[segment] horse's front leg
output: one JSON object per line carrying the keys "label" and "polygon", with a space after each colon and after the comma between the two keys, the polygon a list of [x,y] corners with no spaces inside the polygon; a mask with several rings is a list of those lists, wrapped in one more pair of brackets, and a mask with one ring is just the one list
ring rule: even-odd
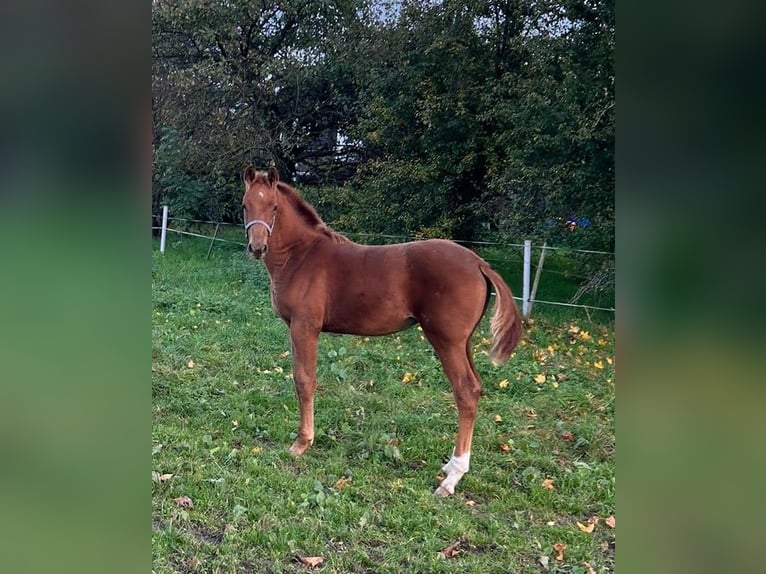
{"label": "horse's front leg", "polygon": [[292,346],[293,375],[300,409],[300,420],[297,437],[290,449],[290,453],[294,456],[301,456],[314,441],[314,395],[316,387],[317,353],[319,330],[293,320],[290,327]]}

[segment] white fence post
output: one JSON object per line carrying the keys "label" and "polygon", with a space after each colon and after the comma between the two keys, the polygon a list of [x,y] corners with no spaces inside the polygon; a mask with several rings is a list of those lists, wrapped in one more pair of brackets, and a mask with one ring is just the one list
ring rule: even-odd
{"label": "white fence post", "polygon": [[168,208],[165,204],[163,207],[162,225],[161,229],[160,248],[160,253],[164,254],[166,241],[167,224],[168,216]]}
{"label": "white fence post", "polygon": [[531,264],[531,240],[524,240],[523,257],[523,286],[522,309],[522,314],[525,318],[529,316],[530,310],[530,286]]}

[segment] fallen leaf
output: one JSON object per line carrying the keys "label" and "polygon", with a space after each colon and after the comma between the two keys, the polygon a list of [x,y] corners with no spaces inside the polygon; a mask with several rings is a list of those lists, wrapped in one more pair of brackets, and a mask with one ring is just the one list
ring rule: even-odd
{"label": "fallen leaf", "polygon": [[511,450],[510,446],[506,443],[501,443],[499,446],[499,447],[502,452],[509,453]]}
{"label": "fallen leaf", "polygon": [[565,431],[561,433],[560,438],[565,441],[568,442],[572,442],[575,440],[574,436],[571,431]]}
{"label": "fallen leaf", "polygon": [[238,420],[235,419],[231,421],[231,423],[233,428],[238,428],[239,424]]}
{"label": "fallen leaf", "polygon": [[256,455],[261,453],[263,449],[259,446],[255,446],[251,448],[251,454]]}
{"label": "fallen leaf", "polygon": [[509,383],[508,379],[502,379],[498,384],[499,388],[507,388],[509,384]]}
{"label": "fallen leaf", "polygon": [[612,365],[613,363],[613,359],[611,357],[607,357],[606,360],[609,365]]}
{"label": "fallen leaf", "polygon": [[187,364],[188,368],[194,368],[195,364],[196,363],[192,360],[189,360]]}
{"label": "fallen leaf", "polygon": [[466,506],[471,507],[475,506],[476,502],[473,500],[467,500],[465,503]]}
{"label": "fallen leaf", "polygon": [[538,557],[539,564],[540,563],[547,571],[549,562],[549,557],[545,555]]}
{"label": "fallen leaf", "polygon": [[561,382],[565,381],[567,379],[567,375],[562,373],[557,373],[555,376],[558,381]]}
{"label": "fallen leaf", "polygon": [[591,523],[587,525],[584,524],[578,521],[576,523],[579,530],[585,533],[592,533],[594,529],[595,525],[595,523]]}
{"label": "fallen leaf", "polygon": [[402,382],[404,383],[408,383],[414,380],[415,376],[413,373],[407,372],[403,375]]}
{"label": "fallen leaf", "polygon": [[613,516],[609,516],[604,520],[607,525],[611,528],[615,528],[615,517]]}
{"label": "fallen leaf", "polygon": [[439,553],[440,557],[445,558],[451,558],[455,556],[460,553],[459,548],[461,541],[457,541],[444,549]]}
{"label": "fallen leaf", "polygon": [[553,484],[553,479],[549,478],[547,478],[542,481],[541,486],[549,490],[554,490],[555,488]]}
{"label": "fallen leaf", "polygon": [[500,423],[502,422],[502,418],[499,414],[494,416],[494,422],[496,423]]}
{"label": "fallen leaf", "polygon": [[568,329],[568,333],[572,334],[576,334],[579,333],[580,329],[579,327],[575,325],[571,325]]}
{"label": "fallen leaf", "polygon": [[351,484],[351,479],[345,476],[340,478],[336,481],[335,486],[338,490],[341,490]]}
{"label": "fallen leaf", "polygon": [[595,368],[602,369],[604,368],[603,362],[601,361],[597,361],[593,363],[593,365]]}
{"label": "fallen leaf", "polygon": [[553,545],[553,550],[558,553],[557,554],[554,558],[558,561],[562,561],[564,560],[563,551],[568,547],[564,544],[560,543],[556,543],[554,544]]}
{"label": "fallen leaf", "polygon": [[534,408],[530,407],[526,407],[524,411],[524,415],[529,418],[535,419],[538,416]]}
{"label": "fallen leaf", "polygon": [[554,521],[549,521],[545,524],[548,526],[553,526],[557,523]]}
{"label": "fallen leaf", "polygon": [[200,564],[200,560],[195,556],[192,556],[184,561],[184,563],[187,568],[194,569]]}
{"label": "fallen leaf", "polygon": [[279,354],[279,358],[283,359],[289,356],[290,355],[290,351],[285,351]]}
{"label": "fallen leaf", "polygon": [[586,569],[587,574],[596,574],[596,572],[592,567],[586,560],[581,563]]}
{"label": "fallen leaf", "polygon": [[316,556],[308,557],[299,556],[298,558],[301,563],[308,566],[313,568],[323,564],[324,558],[320,556]]}
{"label": "fallen leaf", "polygon": [[552,381],[552,387],[555,389],[559,387],[559,383],[555,381]]}
{"label": "fallen leaf", "polygon": [[180,496],[182,497],[175,498],[174,501],[178,505],[184,508],[190,508],[190,509],[194,507],[193,501],[187,496]]}
{"label": "fallen leaf", "polygon": [[579,334],[579,338],[582,340],[586,341],[591,339],[592,338],[589,333],[590,332],[585,331],[581,331]]}
{"label": "fallen leaf", "polygon": [[152,478],[153,482],[158,483],[158,484],[166,481],[170,479],[175,475],[171,473],[166,473],[162,474],[158,473],[154,470],[152,473]]}
{"label": "fallen leaf", "polygon": [[545,383],[546,379],[546,378],[545,374],[536,374],[534,378],[535,382],[539,384]]}

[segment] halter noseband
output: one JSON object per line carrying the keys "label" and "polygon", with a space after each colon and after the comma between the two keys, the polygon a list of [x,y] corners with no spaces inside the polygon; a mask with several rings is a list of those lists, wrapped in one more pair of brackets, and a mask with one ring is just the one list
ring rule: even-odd
{"label": "halter noseband", "polygon": [[263,225],[266,229],[269,235],[271,235],[273,230],[274,221],[273,217],[271,225],[264,221],[259,219],[255,219],[250,221],[245,224],[245,232],[247,233],[249,229],[253,226],[257,224]]}

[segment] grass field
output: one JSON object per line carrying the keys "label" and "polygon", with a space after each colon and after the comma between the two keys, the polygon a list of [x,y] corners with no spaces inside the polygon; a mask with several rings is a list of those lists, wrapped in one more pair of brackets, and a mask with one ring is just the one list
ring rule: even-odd
{"label": "grass field", "polygon": [[[152,543],[154,572],[366,572],[585,573],[614,571],[615,530],[606,519],[614,516],[614,339],[612,319],[537,308],[521,345],[508,363],[494,368],[484,356],[488,348],[486,319],[474,337],[475,360],[485,387],[475,430],[471,468],[450,500],[433,497],[442,464],[450,457],[457,425],[454,402],[437,360],[418,328],[383,338],[321,336],[314,446],[302,457],[294,460],[287,452],[297,427],[298,411],[290,373],[289,338],[285,325],[273,315],[268,294],[268,279],[262,264],[247,259],[240,248],[216,246],[208,260],[206,240],[170,236],[166,254],[153,253],[153,320]],[[310,557],[322,557],[322,563],[312,567]]]}

